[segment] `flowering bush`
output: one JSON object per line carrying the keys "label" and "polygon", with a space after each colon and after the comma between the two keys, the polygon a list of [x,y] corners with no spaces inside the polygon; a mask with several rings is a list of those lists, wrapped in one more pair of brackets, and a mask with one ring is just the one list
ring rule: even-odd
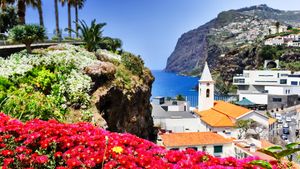
{"label": "flowering bush", "polygon": [[[0,117],[0,165],[2,169],[15,168],[44,168],[67,169],[77,169],[81,168],[92,169],[101,168],[108,169],[119,168],[117,169],[134,168],[153,168],[161,169],[166,168],[175,169],[184,168],[188,169],[195,168],[227,169],[236,168],[254,168],[258,169],[259,167],[248,163],[253,160],[257,160],[256,156],[238,160],[232,157],[224,158],[216,158],[205,153],[189,149],[185,151],[170,151],[153,143],[129,134],[121,134],[109,132],[94,126],[88,123],[66,124],[60,123],[54,120],[44,121],[38,120],[34,120],[23,123],[6,115],[1,112]],[[273,168],[277,168],[277,163],[272,162]]]}

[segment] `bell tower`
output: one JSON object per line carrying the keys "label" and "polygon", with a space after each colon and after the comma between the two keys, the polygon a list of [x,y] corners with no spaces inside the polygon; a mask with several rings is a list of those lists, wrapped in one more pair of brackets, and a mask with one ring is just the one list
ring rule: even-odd
{"label": "bell tower", "polygon": [[205,62],[205,64],[201,77],[199,81],[198,102],[198,110],[200,111],[207,110],[213,107],[214,105],[214,82],[211,75],[207,62]]}

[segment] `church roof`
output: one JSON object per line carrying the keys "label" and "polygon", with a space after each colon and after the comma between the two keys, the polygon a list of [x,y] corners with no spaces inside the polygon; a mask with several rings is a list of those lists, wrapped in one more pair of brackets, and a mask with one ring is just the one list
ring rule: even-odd
{"label": "church roof", "polygon": [[208,65],[206,61],[205,64],[201,77],[200,82],[212,82],[213,81]]}
{"label": "church roof", "polygon": [[215,127],[231,127],[235,126],[235,123],[238,117],[242,116],[250,112],[251,110],[248,109],[243,107],[232,104],[227,102],[221,101],[215,101],[214,103],[214,107],[208,110],[202,111],[196,111],[196,113],[200,116],[202,121],[203,121],[209,125]]}

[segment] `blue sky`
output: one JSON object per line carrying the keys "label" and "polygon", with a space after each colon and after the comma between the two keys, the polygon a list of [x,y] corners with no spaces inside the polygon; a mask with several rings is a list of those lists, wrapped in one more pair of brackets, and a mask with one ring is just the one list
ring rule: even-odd
{"label": "blue sky", "polygon": [[[164,69],[168,57],[174,49],[178,38],[184,33],[201,25],[216,17],[219,12],[226,10],[261,4],[266,4],[271,7],[286,10],[300,10],[299,1],[297,0],[209,0],[87,0],[84,8],[79,11],[79,18],[89,22],[95,18],[99,22],[105,22],[108,24],[104,29],[104,35],[119,38],[123,41],[123,48],[128,51],[141,55],[147,66],[153,69]],[[44,18],[45,25],[49,33],[53,33],[55,27],[54,4],[54,0],[43,0]],[[29,8],[27,11],[26,18],[26,23],[39,23],[37,10]],[[60,17],[60,28],[67,28],[67,7],[60,7],[59,11]],[[74,19],[74,9],[72,9],[72,19]]]}

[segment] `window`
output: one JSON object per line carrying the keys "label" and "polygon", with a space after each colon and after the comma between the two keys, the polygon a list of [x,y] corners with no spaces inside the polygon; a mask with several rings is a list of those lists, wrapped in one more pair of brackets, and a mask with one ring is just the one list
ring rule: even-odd
{"label": "window", "polygon": [[185,149],[194,149],[196,151],[199,149],[196,147],[188,147]]}
{"label": "window", "polygon": [[282,102],[282,98],[273,98],[272,101],[275,102]]}
{"label": "window", "polygon": [[210,96],[210,89],[207,89],[206,92],[206,97],[209,98]]}
{"label": "window", "polygon": [[179,150],[179,148],[172,148],[169,150]]}
{"label": "window", "polygon": [[223,146],[222,145],[220,146],[214,146],[214,153],[222,153],[223,151]]}
{"label": "window", "polygon": [[203,146],[202,149],[203,152],[206,152],[207,150],[207,146]]}
{"label": "window", "polygon": [[280,84],[287,84],[287,79],[280,79]]}
{"label": "window", "polygon": [[298,82],[296,81],[291,81],[291,85],[298,85]]}
{"label": "window", "polygon": [[234,83],[245,83],[245,79],[234,79]]}

